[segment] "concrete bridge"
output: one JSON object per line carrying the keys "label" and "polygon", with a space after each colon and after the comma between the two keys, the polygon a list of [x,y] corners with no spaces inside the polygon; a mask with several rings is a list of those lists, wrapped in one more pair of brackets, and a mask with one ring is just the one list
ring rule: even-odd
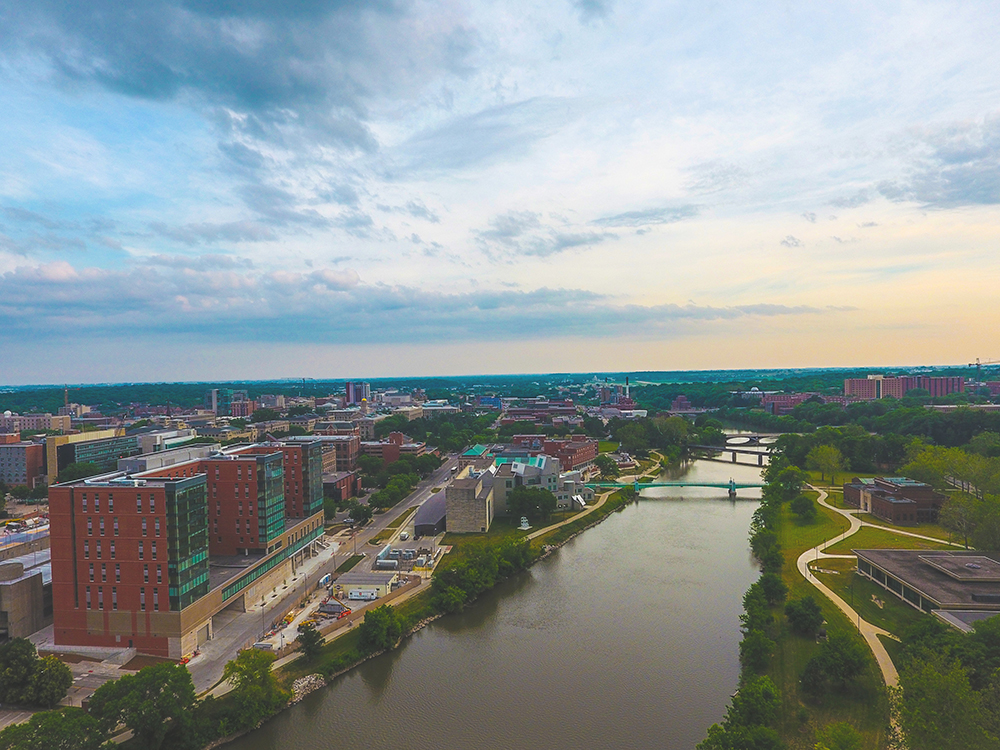
{"label": "concrete bridge", "polygon": [[741,441],[735,444],[756,445],[760,445],[762,439],[775,439],[781,436],[782,433],[752,433],[750,434],[725,434],[727,445],[733,443],[733,441]]}
{"label": "concrete bridge", "polygon": [[727,453],[731,454],[731,463],[737,463],[737,455],[752,455],[757,457],[757,466],[763,466],[765,456],[769,455],[770,446],[766,444],[760,446],[763,450],[757,450],[739,447],[734,447],[730,445],[721,446],[699,445],[690,445],[689,448],[710,451],[718,453]]}
{"label": "concrete bridge", "polygon": [[625,483],[609,482],[587,483],[585,486],[596,489],[619,489],[631,486],[637,492],[650,487],[702,487],[723,489],[727,490],[730,498],[735,498],[738,489],[763,488],[763,483],[744,482],[738,483],[731,479],[728,483],[718,483],[698,481],[670,481],[643,483],[637,482]]}

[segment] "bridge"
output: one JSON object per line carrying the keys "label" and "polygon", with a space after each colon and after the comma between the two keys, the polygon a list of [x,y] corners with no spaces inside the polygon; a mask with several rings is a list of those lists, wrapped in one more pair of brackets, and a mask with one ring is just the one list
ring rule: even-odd
{"label": "bridge", "polygon": [[732,463],[737,463],[737,454],[757,456],[757,466],[764,466],[764,457],[769,455],[770,445],[761,445],[761,450],[756,450],[748,448],[736,447],[729,445],[722,446],[700,445],[689,445],[688,448],[710,451],[720,453],[727,453],[731,454]]}
{"label": "bridge", "polygon": [[730,498],[735,498],[738,489],[763,488],[763,483],[742,482],[738,483],[731,479],[728,483],[717,483],[692,480],[653,482],[645,483],[635,482],[627,483],[608,482],[586,483],[586,486],[595,489],[621,489],[630,486],[637,492],[650,487],[702,487],[723,489],[727,490]]}
{"label": "bridge", "polygon": [[762,433],[740,434],[727,434],[725,436],[728,445],[732,441],[738,440],[746,442],[738,444],[759,445],[762,439],[775,439],[781,436],[782,433]]}

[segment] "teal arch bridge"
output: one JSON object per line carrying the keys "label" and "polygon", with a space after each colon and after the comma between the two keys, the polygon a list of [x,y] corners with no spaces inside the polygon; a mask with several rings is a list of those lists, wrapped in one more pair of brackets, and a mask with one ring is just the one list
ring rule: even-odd
{"label": "teal arch bridge", "polygon": [[587,483],[586,486],[596,489],[620,489],[631,485],[636,492],[648,487],[701,487],[726,489],[731,497],[735,497],[738,489],[762,488],[764,484],[760,483],[743,482],[739,483],[732,479],[727,483],[717,483],[698,481],[668,481],[644,483],[637,482],[623,483],[607,482]]}

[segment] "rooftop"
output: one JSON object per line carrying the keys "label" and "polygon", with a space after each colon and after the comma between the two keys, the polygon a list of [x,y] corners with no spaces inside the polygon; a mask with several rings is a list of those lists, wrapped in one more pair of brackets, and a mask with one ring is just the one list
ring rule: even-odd
{"label": "rooftop", "polygon": [[[1000,610],[1000,552],[987,552],[972,550],[935,551],[895,549],[867,550],[854,550],[858,556],[890,574],[946,609],[987,609]],[[969,564],[980,565],[978,569],[965,566]]]}

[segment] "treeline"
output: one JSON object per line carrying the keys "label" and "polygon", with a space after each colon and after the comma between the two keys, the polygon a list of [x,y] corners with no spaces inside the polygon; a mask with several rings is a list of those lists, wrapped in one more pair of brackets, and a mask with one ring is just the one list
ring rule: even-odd
{"label": "treeline", "polygon": [[450,555],[435,573],[431,586],[433,607],[441,612],[452,612],[457,611],[502,580],[527,567],[531,563],[532,554],[527,540],[507,539],[499,542],[475,542],[464,545],[460,554],[453,560]]}
{"label": "treeline", "polygon": [[964,634],[927,615],[913,625],[902,637],[902,655],[899,661],[900,688],[897,695],[898,718],[910,750],[937,750],[955,748],[966,750],[997,750],[1000,746],[1000,616],[976,622],[973,632]]}
{"label": "treeline", "polygon": [[639,456],[644,456],[654,449],[662,453],[668,461],[676,461],[684,455],[689,445],[725,445],[725,435],[722,431],[722,423],[703,415],[693,423],[681,417],[671,417],[661,416],[631,420],[615,419],[610,420],[607,426],[614,440],[619,442],[622,451]]}
{"label": "treeline", "polygon": [[496,433],[489,428],[496,419],[495,415],[476,415],[469,413],[458,413],[431,418],[423,417],[410,422],[405,415],[393,415],[376,423],[376,436],[380,439],[395,431],[404,433],[419,441],[425,442],[445,452],[454,452],[474,443],[489,442],[496,439]]}
{"label": "treeline", "polygon": [[[778,534],[783,504],[791,504],[802,523],[810,523],[816,512],[804,509],[813,503],[802,492],[806,477],[801,471],[779,457],[772,461],[766,472],[761,504],[754,514],[750,530],[750,551],[761,566],[761,577],[746,591],[741,622],[740,664],[741,668],[740,685],[722,722],[709,728],[707,738],[697,746],[699,750],[780,750],[785,747],[779,730],[783,722],[781,693],[768,674],[780,642],[787,637],[815,638],[825,622],[820,607],[811,595],[788,600],[789,590],[782,577],[784,557]],[[814,701],[821,702],[828,693],[845,691],[868,668],[869,660],[863,643],[851,633],[832,633],[823,641],[800,675],[801,690]],[[817,734],[818,747],[860,747],[861,735],[849,724],[837,722],[822,729]]]}
{"label": "treeline", "polygon": [[27,722],[11,726],[0,732],[0,747],[4,750],[34,750],[57,747],[66,750],[100,750],[111,746],[108,741],[123,727],[133,733],[133,745],[149,750],[165,747],[175,750],[196,750],[214,741],[255,726],[287,704],[290,694],[281,687],[271,669],[275,656],[265,651],[247,650],[225,665],[224,674],[234,690],[218,699],[211,696],[198,700],[189,670],[181,664],[163,663],[147,667],[101,686],[91,695],[87,711],[73,707],[34,714]]}
{"label": "treeline", "polygon": [[23,638],[16,638],[0,645],[0,704],[49,708],[58,704],[66,695],[73,682],[72,671],[54,655],[39,658],[34,644]]}

